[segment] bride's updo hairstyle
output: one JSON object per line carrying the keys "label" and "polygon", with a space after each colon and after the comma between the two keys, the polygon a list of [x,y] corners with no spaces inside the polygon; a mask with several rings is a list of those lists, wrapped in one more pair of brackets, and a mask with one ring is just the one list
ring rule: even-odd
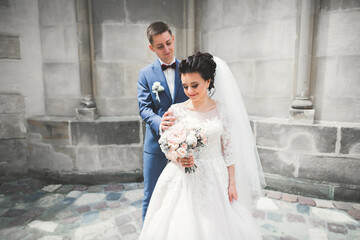
{"label": "bride's updo hairstyle", "polygon": [[216,63],[214,62],[212,54],[206,53],[197,52],[197,53],[191,56],[190,56],[186,59],[181,61],[179,65],[179,71],[181,74],[190,73],[195,73],[195,72],[199,73],[202,78],[206,81],[210,79],[210,83],[208,89],[210,92],[214,87],[214,80],[216,67]]}

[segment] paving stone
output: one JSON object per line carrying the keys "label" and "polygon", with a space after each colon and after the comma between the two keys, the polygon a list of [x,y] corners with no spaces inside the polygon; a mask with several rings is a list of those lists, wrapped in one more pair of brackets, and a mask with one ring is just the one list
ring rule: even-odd
{"label": "paving stone", "polygon": [[29,209],[25,214],[24,212],[24,216],[35,217],[41,215],[45,210],[45,208],[36,207]]}
{"label": "paving stone", "polygon": [[269,220],[277,222],[282,222],[283,215],[281,214],[280,214],[273,212],[267,212],[267,216]]}
{"label": "paving stone", "polygon": [[87,188],[87,192],[92,193],[97,193],[102,192],[103,188],[103,186],[99,185],[92,185],[94,186],[90,186]]}
{"label": "paving stone", "polygon": [[6,212],[3,216],[4,217],[16,217],[24,215],[27,211],[22,209],[10,209],[10,210]]}
{"label": "paving stone", "polygon": [[58,224],[54,222],[48,221],[43,221],[35,220],[28,224],[29,227],[31,228],[35,228],[35,229],[47,232],[54,232],[55,230],[58,226]]}
{"label": "paving stone", "polygon": [[137,208],[141,208],[142,206],[142,200],[137,200],[139,201],[132,202],[131,205]]}
{"label": "paving stone", "polygon": [[310,218],[309,220],[312,222],[313,226],[317,228],[321,227],[326,228],[326,222],[323,220],[322,219]]}
{"label": "paving stone", "polygon": [[311,206],[315,206],[316,204],[314,200],[310,198],[299,196],[298,198],[298,202],[301,204],[305,204]]}
{"label": "paving stone", "polygon": [[268,190],[266,193],[266,197],[278,200],[281,199],[282,194],[281,192],[271,191]]}
{"label": "paving stone", "polygon": [[334,211],[334,209],[329,209],[315,208],[311,208],[311,213],[328,222],[348,223],[356,223],[356,221],[347,214],[341,211]]}
{"label": "paving stone", "polygon": [[320,229],[316,229],[312,228],[313,229],[308,229],[309,236],[308,240],[328,240],[327,236],[327,232],[323,231],[325,230]]}
{"label": "paving stone", "polygon": [[77,190],[69,192],[66,196],[68,198],[79,198],[77,197],[81,196],[82,192],[80,191],[75,191]]}
{"label": "paving stone", "polygon": [[107,202],[107,206],[110,208],[116,208],[120,207],[120,203],[117,201],[110,201],[112,202]]}
{"label": "paving stone", "polygon": [[99,214],[99,218],[102,220],[107,220],[112,218],[112,214],[111,210],[104,210],[106,211],[101,211]]}
{"label": "paving stone", "polygon": [[65,185],[61,186],[58,190],[57,188],[56,193],[65,194],[67,194],[73,190],[73,186],[71,185]]}
{"label": "paving stone", "polygon": [[137,190],[126,191],[124,194],[124,197],[128,199],[129,199],[130,202],[134,202],[138,200],[142,200],[143,198],[143,190],[141,189],[139,189]]}
{"label": "paving stone", "polygon": [[110,185],[109,185],[105,187],[104,188],[105,191],[123,191],[125,189],[124,185],[118,184],[112,184]]}
{"label": "paving stone", "polygon": [[298,196],[294,195],[287,194],[283,193],[282,196],[282,198],[281,199],[287,202],[297,202],[298,198]]}
{"label": "paving stone", "polygon": [[88,189],[88,186],[82,185],[75,185],[73,188],[74,191],[84,191]]}
{"label": "paving stone", "polygon": [[360,210],[354,209],[350,210],[346,212],[355,219],[358,220],[360,220]]}
{"label": "paving stone", "polygon": [[340,202],[334,201],[333,203],[336,208],[340,210],[351,210],[352,208],[351,204],[349,203],[344,202]]}
{"label": "paving stone", "polygon": [[134,219],[141,219],[142,221],[142,209],[139,209],[135,211],[131,214],[133,218]]}
{"label": "paving stone", "polygon": [[44,196],[38,200],[38,204],[40,207],[49,208],[54,206],[58,204],[63,201],[64,197],[63,195],[59,194],[50,194],[52,195],[48,195]]}
{"label": "paving stone", "polygon": [[125,224],[127,225],[121,225],[120,224],[119,229],[121,233],[121,234],[126,235],[133,233],[135,233],[137,231],[134,225],[130,224]]}
{"label": "paving stone", "polygon": [[106,195],[106,200],[109,201],[114,201],[118,200],[121,196],[121,193],[111,192]]}
{"label": "paving stone", "polygon": [[96,203],[91,207],[96,210],[100,210],[106,208],[107,206],[105,202],[99,202],[101,203]]}
{"label": "paving stone", "polygon": [[55,185],[49,185],[42,188],[43,191],[52,193],[53,192],[54,192],[62,186],[61,184],[57,184]]}
{"label": "paving stone", "polygon": [[303,204],[297,204],[296,206],[297,212],[301,214],[305,214],[309,215],[310,209],[311,208],[307,205]]}
{"label": "paving stone", "polygon": [[256,219],[263,219],[264,221],[266,213],[265,211],[255,209],[255,210],[252,211],[252,216]]}
{"label": "paving stone", "polygon": [[328,230],[331,232],[344,234],[344,235],[348,233],[348,231],[346,227],[342,224],[332,223],[328,223],[327,226],[328,226]]}
{"label": "paving stone", "polygon": [[125,215],[115,217],[115,221],[116,225],[121,226],[119,225],[123,225],[132,221],[131,217],[129,217],[131,216],[127,214]]}
{"label": "paving stone", "polygon": [[84,224],[90,223],[96,220],[97,218],[98,220],[99,214],[98,212],[87,212],[89,213],[85,213],[82,217],[82,219],[81,223],[86,223]]}
{"label": "paving stone", "polygon": [[256,208],[260,210],[278,210],[278,207],[277,207],[272,199],[265,197],[263,197],[258,200]]}
{"label": "paving stone", "polygon": [[277,229],[272,225],[268,224],[264,224],[262,225],[261,226],[261,227],[269,231],[276,233],[277,231]]}
{"label": "paving stone", "polygon": [[356,230],[357,229],[356,225],[350,224],[345,224],[346,227],[350,230]]}
{"label": "paving stone", "polygon": [[39,240],[63,240],[63,237],[62,236],[54,235],[47,235],[49,236],[45,236],[38,239]]}
{"label": "paving stone", "polygon": [[34,202],[38,200],[45,195],[45,192],[36,192],[30,195],[25,198],[24,197],[24,202],[29,203]]}
{"label": "paving stone", "polygon": [[305,223],[305,218],[301,215],[289,213],[287,215],[287,221],[290,222],[298,222]]}
{"label": "paving stone", "polygon": [[17,226],[24,225],[31,221],[34,218],[30,216],[21,216],[19,217],[18,217],[12,220],[8,223],[8,226]]}
{"label": "paving stone", "polygon": [[70,205],[75,202],[76,199],[74,198],[70,198],[68,197],[64,199],[62,203],[64,205]]}
{"label": "paving stone", "polygon": [[279,238],[282,240],[297,240],[299,239],[291,236],[284,236]]}
{"label": "paving stone", "polygon": [[90,210],[90,206],[82,206],[77,208],[76,207],[76,211],[79,213],[89,212]]}
{"label": "paving stone", "polygon": [[61,211],[56,214],[56,218],[61,219],[63,219],[71,217],[73,214],[74,213],[70,210],[63,210],[65,211]]}
{"label": "paving stone", "polygon": [[74,204],[79,206],[84,205],[90,204],[98,202],[104,201],[106,197],[106,194],[100,193],[86,193],[84,194],[76,200]]}
{"label": "paving stone", "polygon": [[[141,188],[138,183],[128,183],[124,185],[125,189],[125,190],[129,191],[127,190],[135,190]],[[142,187],[143,189],[143,186]]]}
{"label": "paving stone", "polygon": [[62,219],[60,221],[61,224],[66,224],[64,225],[68,224],[72,224],[80,220],[80,216],[72,216],[74,217],[70,217]]}
{"label": "paving stone", "polygon": [[355,209],[360,210],[360,204],[352,204],[352,207]]}
{"label": "paving stone", "polygon": [[325,200],[321,199],[315,199],[316,207],[325,208],[334,208],[334,206],[332,202],[332,201]]}
{"label": "paving stone", "polygon": [[265,235],[267,236],[262,236],[263,238],[263,240],[280,240],[280,237],[271,235]]}

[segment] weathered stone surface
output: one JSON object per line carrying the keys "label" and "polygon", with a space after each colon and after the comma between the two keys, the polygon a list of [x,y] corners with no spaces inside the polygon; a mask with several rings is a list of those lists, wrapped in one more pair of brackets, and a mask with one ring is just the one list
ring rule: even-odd
{"label": "weathered stone surface", "polygon": [[100,119],[93,122],[85,122],[75,121],[71,123],[72,144],[77,145],[93,145],[91,144],[108,145],[115,144],[119,145],[135,143],[140,143],[140,121],[125,121],[110,119]]}
{"label": "weathered stone surface", "polygon": [[26,134],[27,130],[25,124],[24,114],[0,114],[0,139],[21,138],[26,138]]}
{"label": "weathered stone surface", "polygon": [[334,208],[334,205],[333,205],[332,201],[325,200],[319,199],[315,199],[316,207],[325,208]]}
{"label": "weathered stone surface", "polygon": [[101,166],[98,151],[98,147],[77,147],[76,151],[76,155],[75,166],[76,170],[80,172],[96,172],[101,170]]}
{"label": "weathered stone surface", "polygon": [[295,180],[296,179],[283,178],[272,176],[266,176],[266,182],[267,186],[273,189],[280,191],[298,195],[303,195],[310,196],[327,199],[330,198],[331,187],[328,185],[310,182],[306,182]]}
{"label": "weathered stone surface", "polygon": [[289,111],[289,122],[292,123],[308,124],[312,124],[314,123],[315,115],[315,110],[313,109],[296,109],[290,108]]}
{"label": "weathered stone surface", "polygon": [[10,5],[9,0],[1,0],[0,3],[0,7],[9,7]]}
{"label": "weathered stone surface", "polygon": [[341,142],[340,140],[341,147],[340,152],[344,154],[356,154],[360,155],[360,128],[352,128],[342,127],[341,130]]}
{"label": "weathered stone surface", "polygon": [[39,14],[40,24],[43,28],[44,26],[61,25],[70,25],[75,23],[76,21],[75,10],[75,5],[73,1],[62,0],[58,1],[52,1],[40,0],[38,4],[39,6]]}
{"label": "weathered stone surface", "polygon": [[75,116],[75,109],[78,108],[81,100],[80,96],[77,98],[69,98],[57,97],[53,98],[45,97],[45,111],[47,116],[64,116],[71,117]]}
{"label": "weathered stone surface", "polygon": [[281,123],[277,123],[265,122],[257,121],[257,144],[260,146],[271,147],[285,149],[297,152],[313,152],[328,153],[335,152],[335,145],[337,137],[337,127],[329,127],[318,125],[306,126],[308,125],[296,125]]}
{"label": "weathered stone surface", "polygon": [[328,223],[328,230],[331,232],[338,233],[346,235],[348,231],[346,227],[342,224],[332,223]]}
{"label": "weathered stone surface", "polygon": [[345,201],[356,202],[360,202],[360,191],[359,187],[357,188],[353,188],[342,186],[334,187],[334,200]]}
{"label": "weathered stone surface", "polygon": [[54,222],[50,222],[35,220],[36,221],[32,221],[28,226],[31,228],[34,228],[43,231],[50,232],[54,232],[55,230],[58,226],[58,224]]}
{"label": "weathered stone surface", "polygon": [[101,165],[102,169],[109,171],[133,171],[142,169],[142,147],[116,147],[110,146],[108,147],[99,149],[100,151],[100,157]]}
{"label": "weathered stone surface", "polygon": [[21,59],[20,44],[19,37],[17,36],[8,36],[0,35],[0,59]]}
{"label": "weathered stone surface", "polygon": [[337,157],[319,156],[299,155],[299,165],[300,163],[299,172],[299,178],[338,183],[353,184],[357,185],[360,181],[360,177],[358,169],[360,168],[360,162],[358,159]]}
{"label": "weathered stone surface", "polygon": [[[184,28],[183,14],[185,10],[185,3],[181,1],[173,0],[166,1],[156,0],[146,0],[142,1],[126,1],[127,16],[130,21],[134,23],[152,22],[161,20],[167,22],[171,26],[179,28]],[[162,14],[162,11],[167,12],[167,14]],[[160,12],[159,9],[163,9]]]}
{"label": "weathered stone surface", "polygon": [[76,200],[74,204],[78,206],[86,205],[99,202],[104,201],[106,197],[106,194],[100,193],[86,193],[81,196],[81,197]]}
{"label": "weathered stone surface", "polygon": [[131,98],[124,98],[116,97],[111,98],[107,97],[105,98],[98,98],[97,100],[97,104],[99,108],[100,114],[102,116],[131,116],[138,115],[139,113],[138,102],[136,98],[135,97]]}
{"label": "weathered stone surface", "polygon": [[109,23],[124,23],[126,15],[125,14],[124,0],[110,0],[104,1],[100,0],[97,0],[93,1],[93,16],[94,20],[92,21],[96,24]]}
{"label": "weathered stone surface", "polygon": [[320,2],[320,7],[322,12],[343,11],[345,10],[356,9],[360,8],[360,2],[356,0],[335,0],[337,1],[331,0],[323,0],[321,1]]}
{"label": "weathered stone surface", "polygon": [[290,153],[276,151],[267,149],[264,149],[260,147],[258,147],[259,156],[261,160],[262,168],[263,166],[263,171],[267,173],[277,174],[286,177],[295,177],[296,171],[298,167],[298,163],[296,154],[294,153],[288,152]]}
{"label": "weathered stone surface", "polygon": [[[124,69],[123,64],[116,63],[96,62],[96,72],[97,90],[98,96],[110,97],[114,97],[123,96],[125,92],[125,83],[124,85],[125,78]],[[137,79],[134,80],[137,82]]]}
{"label": "weathered stone surface", "polygon": [[0,140],[0,161],[1,165],[6,164],[5,166],[1,167],[0,168],[1,173],[7,175],[9,172],[16,173],[26,172],[26,166],[27,162],[26,157],[26,145],[27,147],[26,139],[9,139],[7,140]]}
{"label": "weathered stone surface", "polygon": [[283,193],[282,196],[282,200],[283,200],[287,202],[297,202],[298,200],[298,196],[294,195],[287,194]]}
{"label": "weathered stone surface", "polygon": [[58,145],[68,145],[70,144],[69,133],[69,120],[59,118],[55,118],[52,120],[47,118],[43,118],[42,117],[38,118],[32,118],[28,119],[29,132],[41,134],[43,142],[48,143],[50,143]]}
{"label": "weathered stone surface", "polygon": [[0,114],[7,113],[24,113],[25,111],[25,104],[24,99],[20,94],[14,93],[0,93]]}
{"label": "weathered stone surface", "polygon": [[360,210],[354,209],[347,211],[349,215],[353,217],[355,219],[359,221],[360,219]]}
{"label": "weathered stone surface", "polygon": [[291,104],[291,98],[287,97],[273,97],[251,96],[245,96],[244,98],[244,102],[249,115],[252,116],[267,117],[271,118],[275,116],[277,117],[284,118],[288,118],[288,115],[289,107]]}
{"label": "weathered stone surface", "polygon": [[301,215],[293,214],[289,213],[288,215],[287,213],[287,218],[288,222],[296,222],[305,223],[305,218]]}

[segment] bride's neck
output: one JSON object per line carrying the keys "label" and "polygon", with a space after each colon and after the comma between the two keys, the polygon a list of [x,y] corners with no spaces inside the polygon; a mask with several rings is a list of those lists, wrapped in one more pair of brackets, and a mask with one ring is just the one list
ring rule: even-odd
{"label": "bride's neck", "polygon": [[190,100],[189,102],[191,106],[192,109],[193,107],[193,110],[199,111],[203,111],[207,110],[212,103],[212,100],[208,97],[205,98],[199,101],[194,101]]}

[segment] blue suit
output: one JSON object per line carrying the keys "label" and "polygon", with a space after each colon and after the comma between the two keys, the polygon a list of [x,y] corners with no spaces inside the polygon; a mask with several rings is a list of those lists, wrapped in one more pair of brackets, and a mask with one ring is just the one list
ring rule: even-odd
{"label": "blue suit", "polygon": [[[176,60],[175,80],[173,98],[172,99],[168,85],[160,64],[158,58],[155,62],[140,70],[138,80],[138,101],[140,115],[146,123],[146,128],[144,144],[143,162],[144,184],[143,215],[143,220],[144,220],[150,199],[157,180],[167,163],[167,159],[161,150],[158,141],[160,137],[159,132],[159,128],[163,114],[167,111],[170,106],[175,103],[180,103],[185,101],[189,98],[185,94],[181,85],[180,75],[178,69],[179,61]],[[164,87],[164,91],[160,92],[159,93],[160,102],[156,98],[156,94],[152,92],[152,87],[155,82],[159,82]]]}

